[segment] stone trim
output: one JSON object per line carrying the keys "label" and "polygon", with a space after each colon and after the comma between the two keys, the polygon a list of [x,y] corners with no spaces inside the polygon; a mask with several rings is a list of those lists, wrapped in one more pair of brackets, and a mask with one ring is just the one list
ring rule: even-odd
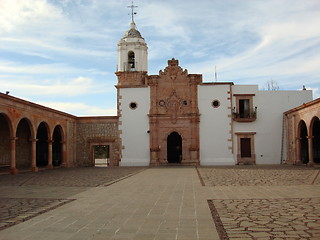
{"label": "stone trim", "polygon": [[[256,157],[255,151],[254,134],[255,136],[256,132],[236,132],[235,135],[237,135],[237,164],[256,164]],[[243,138],[249,138],[250,140],[251,157],[241,157],[241,139]]]}

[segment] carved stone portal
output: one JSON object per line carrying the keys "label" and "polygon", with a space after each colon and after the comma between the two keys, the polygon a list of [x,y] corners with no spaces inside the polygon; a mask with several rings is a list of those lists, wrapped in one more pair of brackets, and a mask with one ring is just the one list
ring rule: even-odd
{"label": "carved stone portal", "polygon": [[159,72],[159,75],[149,76],[148,81],[151,93],[151,100],[149,117],[150,127],[150,149],[151,165],[168,164],[168,152],[171,147],[168,143],[168,137],[171,133],[175,132],[181,136],[182,146],[181,153],[176,161],[170,161],[188,165],[199,165],[199,120],[198,99],[197,95],[198,89],[198,85],[202,83],[202,75],[188,74],[188,70],[184,70],[178,65],[178,60],[173,59],[168,61],[168,65],[164,70]]}

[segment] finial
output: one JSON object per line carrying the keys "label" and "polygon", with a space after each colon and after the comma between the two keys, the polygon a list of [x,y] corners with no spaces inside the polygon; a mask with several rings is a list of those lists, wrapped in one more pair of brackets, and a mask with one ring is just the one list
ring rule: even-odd
{"label": "finial", "polygon": [[138,14],[135,12],[134,13],[134,8],[137,8],[139,6],[135,6],[133,0],[132,1],[132,2],[131,6],[128,6],[128,8],[131,8],[131,14],[133,24],[134,22],[134,15]]}

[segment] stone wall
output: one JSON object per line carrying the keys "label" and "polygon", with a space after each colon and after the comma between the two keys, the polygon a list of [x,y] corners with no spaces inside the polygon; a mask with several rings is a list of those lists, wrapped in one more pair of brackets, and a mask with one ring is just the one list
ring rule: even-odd
{"label": "stone wall", "polygon": [[119,142],[118,121],[118,117],[83,117],[77,119],[76,134],[76,162],[78,166],[94,166],[93,151],[93,146],[98,145],[110,145],[110,165],[116,166],[119,165],[120,158],[119,153]]}
{"label": "stone wall", "polygon": [[[320,123],[320,98],[319,98],[292,109],[284,113],[285,121],[286,136],[287,154],[287,159],[285,159],[288,164],[300,164],[304,163],[302,155],[302,151],[307,152],[307,161],[308,165],[320,164],[320,156],[319,152],[320,140],[320,135],[318,130]],[[307,130],[306,136],[302,136],[302,125],[305,125]],[[308,146],[303,146],[302,141],[306,142]]]}

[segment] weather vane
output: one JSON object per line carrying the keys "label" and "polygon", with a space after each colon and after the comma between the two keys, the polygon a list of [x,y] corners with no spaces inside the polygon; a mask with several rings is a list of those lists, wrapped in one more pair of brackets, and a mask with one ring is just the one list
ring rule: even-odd
{"label": "weather vane", "polygon": [[135,12],[134,13],[134,8],[137,8],[139,6],[135,6],[133,0],[132,1],[132,5],[127,7],[130,8],[131,8],[131,12],[132,22],[134,22],[134,15],[138,14]]}

